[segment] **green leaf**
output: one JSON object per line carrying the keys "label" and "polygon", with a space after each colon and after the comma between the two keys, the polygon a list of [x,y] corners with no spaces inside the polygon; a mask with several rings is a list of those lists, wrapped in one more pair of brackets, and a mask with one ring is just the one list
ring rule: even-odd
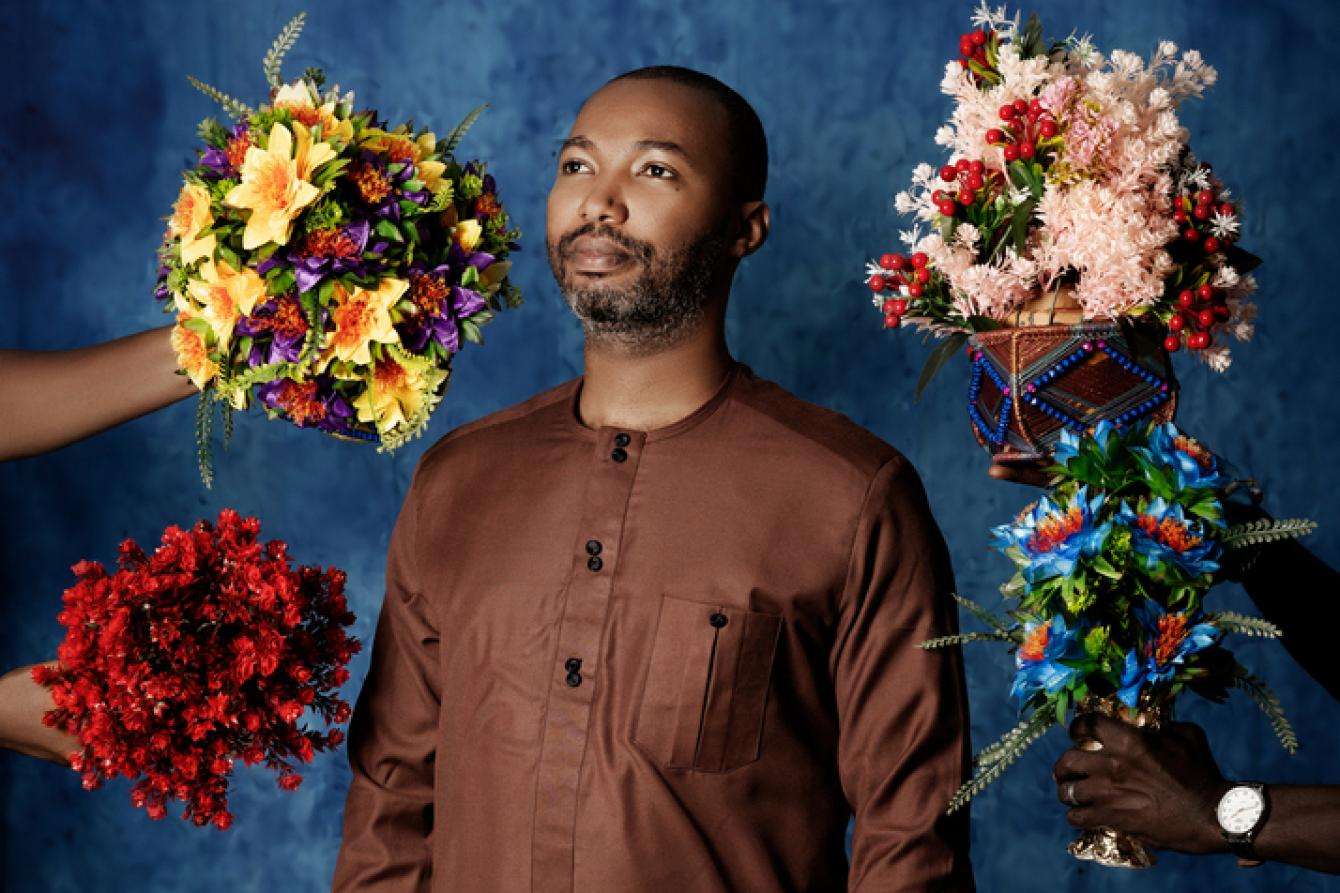
{"label": "green leaf", "polygon": [[378,235],[396,242],[404,242],[403,237],[398,228],[392,221],[382,218],[375,225],[374,230]]}
{"label": "green leaf", "polygon": [[1223,546],[1228,549],[1238,549],[1249,546],[1256,546],[1287,539],[1298,538],[1308,535],[1315,531],[1318,525],[1312,521],[1304,519],[1291,519],[1277,520],[1264,519],[1228,528],[1222,538]]}
{"label": "green leaf", "polygon": [[957,332],[949,335],[933,350],[925,363],[918,379],[915,391],[915,400],[919,400],[925,389],[939,372],[962,348],[968,338],[967,334]]}

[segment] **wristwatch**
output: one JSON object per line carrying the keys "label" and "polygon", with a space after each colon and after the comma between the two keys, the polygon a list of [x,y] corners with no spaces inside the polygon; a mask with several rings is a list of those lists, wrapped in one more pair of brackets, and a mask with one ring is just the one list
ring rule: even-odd
{"label": "wristwatch", "polygon": [[1216,810],[1216,816],[1221,832],[1229,847],[1239,858],[1240,863],[1260,864],[1252,848],[1254,840],[1268,817],[1269,803],[1265,785],[1257,782],[1238,782],[1228,789],[1219,800]]}

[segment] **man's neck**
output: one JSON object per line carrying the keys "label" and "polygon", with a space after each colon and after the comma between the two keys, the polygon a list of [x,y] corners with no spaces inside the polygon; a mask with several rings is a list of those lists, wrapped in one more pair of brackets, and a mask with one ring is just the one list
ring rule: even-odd
{"label": "man's neck", "polygon": [[610,345],[587,343],[585,350],[585,372],[578,407],[583,423],[592,428],[607,426],[649,431],[675,423],[701,406],[716,392],[734,362],[726,344],[720,325],[709,325],[683,341],[656,353],[641,355]]}

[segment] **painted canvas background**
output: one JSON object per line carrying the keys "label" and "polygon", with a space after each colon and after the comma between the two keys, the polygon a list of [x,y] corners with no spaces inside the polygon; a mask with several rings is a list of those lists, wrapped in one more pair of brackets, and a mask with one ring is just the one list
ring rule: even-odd
{"label": "painted canvas background", "polygon": [[[987,549],[987,527],[1007,519],[1029,498],[1025,489],[989,480],[964,415],[965,367],[953,364],[917,404],[911,391],[926,350],[912,334],[883,332],[858,276],[866,258],[897,246],[891,198],[917,162],[941,159],[931,135],[950,107],[936,86],[972,8],[965,2],[629,2],[622,0],[413,3],[6,2],[0,36],[0,347],[68,348],[167,323],[151,298],[155,249],[199,120],[216,108],[186,83],[188,72],[250,101],[265,88],[258,61],[281,24],[306,7],[309,27],[285,66],[291,76],[314,64],[393,121],[409,117],[444,131],[479,101],[493,104],[466,141],[465,152],[489,159],[525,241],[513,272],[527,303],[486,327],[487,347],[461,353],[450,392],[427,436],[392,458],[250,415],[218,462],[215,490],[203,491],[194,469],[191,401],[45,457],[0,465],[0,667],[49,658],[62,634],[54,618],[75,559],[112,560],[121,537],[152,542],[166,523],[188,523],[228,505],[263,518],[265,535],[287,538],[300,560],[346,567],[360,636],[371,639],[390,526],[419,453],[448,430],[580,373],[582,334],[558,297],[542,253],[544,206],[557,148],[581,100],[611,75],[649,63],[682,63],[724,78],[756,105],[771,141],[772,240],[742,268],[730,305],[728,336],[734,354],[800,396],[838,409],[900,447],[921,471],[952,549],[961,591],[990,602],[1009,565]],[[1297,1],[1126,0],[1122,3],[1035,1],[1052,35],[1091,31],[1101,47],[1149,52],[1160,38],[1201,49],[1221,75],[1208,100],[1183,108],[1198,153],[1212,162],[1246,205],[1244,245],[1262,256],[1259,335],[1222,378],[1182,358],[1183,425],[1261,478],[1275,512],[1318,519],[1313,549],[1340,562],[1337,463],[1335,231],[1337,102],[1331,62],[1340,6]],[[343,752],[319,760],[297,794],[280,794],[269,775],[243,770],[235,783],[233,831],[198,830],[174,818],[155,824],[127,804],[125,783],[87,794],[72,771],[0,753],[0,891],[328,889],[349,773]],[[1230,860],[1166,856],[1154,872],[1120,873],[1080,865],[1063,852],[1070,835],[1047,772],[1066,739],[1057,731],[974,805],[973,862],[983,891],[1328,890],[1340,881],[1276,865],[1243,873]],[[1234,777],[1340,782],[1334,760],[1340,709],[1272,643],[1242,642],[1239,654],[1275,684],[1304,744],[1294,759],[1276,747],[1268,724],[1245,698],[1220,709],[1192,702],[1184,715],[1205,725],[1225,771]],[[1008,655],[985,646],[968,654],[975,744],[982,746],[1010,724]],[[353,664],[352,698],[366,673],[367,653]],[[1250,610],[1242,592],[1224,591],[1221,604]],[[1322,599],[1339,593],[1281,593],[1281,598]]]}

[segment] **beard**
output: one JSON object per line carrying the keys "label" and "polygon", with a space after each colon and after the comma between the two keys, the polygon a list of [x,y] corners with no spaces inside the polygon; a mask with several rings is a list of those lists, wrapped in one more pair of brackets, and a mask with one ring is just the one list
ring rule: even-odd
{"label": "beard", "polygon": [[[615,344],[635,354],[647,354],[675,344],[692,332],[704,317],[712,288],[726,262],[729,242],[723,225],[705,234],[697,240],[673,252],[661,253],[648,243],[634,239],[611,227],[587,223],[563,235],[557,242],[546,241],[550,265],[567,305],[582,323],[588,340]],[[576,284],[566,262],[574,240],[587,235],[610,239],[623,250],[642,268],[633,281],[622,285]]]}

